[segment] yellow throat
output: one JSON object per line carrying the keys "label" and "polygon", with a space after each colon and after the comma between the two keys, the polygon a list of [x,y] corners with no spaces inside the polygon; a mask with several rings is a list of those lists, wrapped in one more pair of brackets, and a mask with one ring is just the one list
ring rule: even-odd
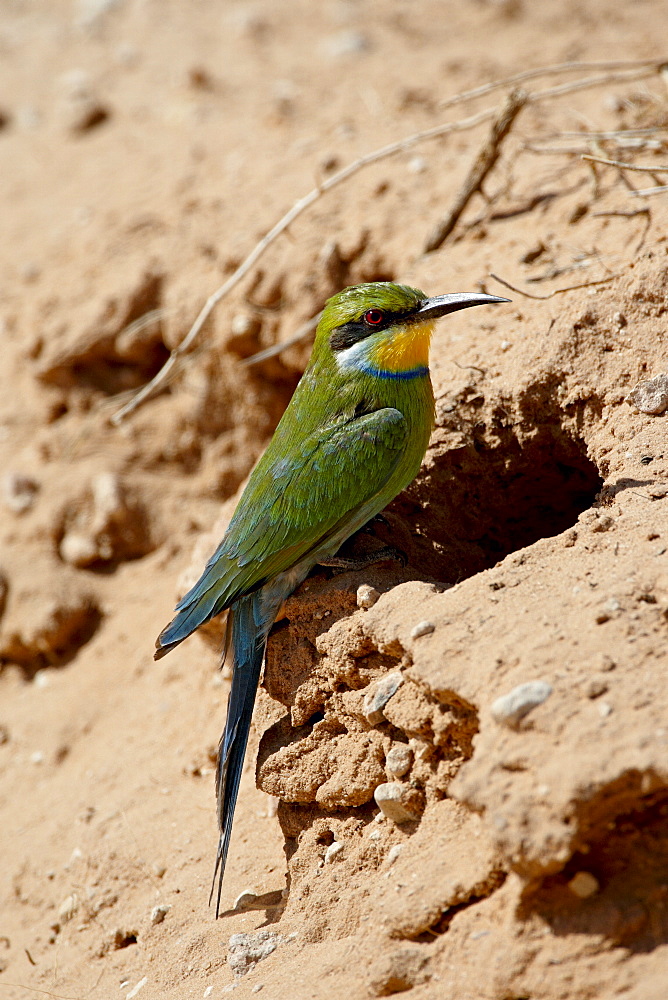
{"label": "yellow throat", "polygon": [[397,373],[428,367],[430,343],[435,324],[433,320],[422,322],[413,322],[393,327],[387,331],[387,336],[374,345],[369,352],[368,359],[374,367],[381,371]]}

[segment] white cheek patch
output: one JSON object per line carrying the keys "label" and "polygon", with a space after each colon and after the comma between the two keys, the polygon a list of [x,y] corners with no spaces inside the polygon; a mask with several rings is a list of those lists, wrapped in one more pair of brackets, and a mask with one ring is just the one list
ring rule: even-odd
{"label": "white cheek patch", "polygon": [[368,362],[367,353],[369,345],[368,340],[365,339],[357,342],[350,347],[344,349],[333,353],[339,369],[343,371],[358,370],[367,366]]}

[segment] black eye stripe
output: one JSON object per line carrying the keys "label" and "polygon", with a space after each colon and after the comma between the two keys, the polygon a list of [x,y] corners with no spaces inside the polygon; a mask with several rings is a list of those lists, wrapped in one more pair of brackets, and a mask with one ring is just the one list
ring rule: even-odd
{"label": "black eye stripe", "polygon": [[374,331],[373,328],[369,328],[363,322],[359,322],[352,321],[334,329],[331,334],[329,340],[331,349],[336,352],[347,349],[355,344],[371,335]]}
{"label": "black eye stripe", "polygon": [[[350,321],[334,329],[330,335],[329,341],[331,349],[336,352],[349,348],[379,331],[385,329],[393,323],[402,320],[410,320],[416,311],[412,310],[407,312],[395,313],[373,308],[367,311],[358,319]],[[374,325],[364,321],[369,312],[382,314],[382,321]]]}

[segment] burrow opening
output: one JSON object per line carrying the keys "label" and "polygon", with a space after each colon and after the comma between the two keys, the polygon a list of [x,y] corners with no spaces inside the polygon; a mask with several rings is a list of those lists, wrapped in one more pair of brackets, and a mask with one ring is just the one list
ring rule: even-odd
{"label": "burrow opening", "polygon": [[602,474],[588,455],[584,440],[571,436],[559,422],[541,424],[521,439],[511,427],[491,441],[474,429],[464,443],[437,455],[426,465],[414,483],[391,504],[390,512],[400,516],[402,538],[393,530],[393,543],[406,550],[410,563],[430,578],[452,584],[491,567],[509,554],[546,537],[558,535],[576,523],[580,514],[592,506],[603,484]]}

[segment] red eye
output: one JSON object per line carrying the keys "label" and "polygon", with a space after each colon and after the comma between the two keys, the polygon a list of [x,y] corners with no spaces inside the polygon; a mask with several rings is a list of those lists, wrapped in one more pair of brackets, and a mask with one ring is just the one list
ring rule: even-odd
{"label": "red eye", "polygon": [[368,325],[377,326],[383,322],[384,314],[380,310],[372,309],[366,312],[364,316],[364,320]]}

